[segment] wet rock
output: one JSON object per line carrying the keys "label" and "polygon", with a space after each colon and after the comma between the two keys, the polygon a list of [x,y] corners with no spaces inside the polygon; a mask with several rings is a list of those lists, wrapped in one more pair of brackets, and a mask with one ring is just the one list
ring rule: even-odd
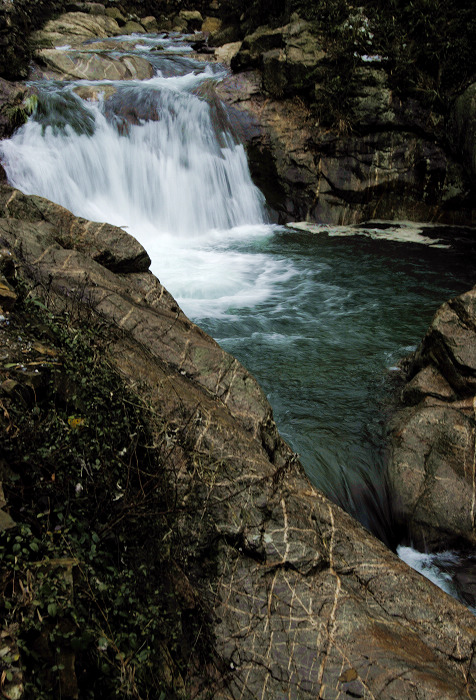
{"label": "wet rock", "polygon": [[449,384],[440,373],[433,365],[428,365],[419,372],[407,383],[403,389],[401,398],[403,403],[407,405],[416,405],[428,396],[450,401],[456,399],[456,395]]}
{"label": "wet rock", "polygon": [[0,138],[5,138],[10,136],[16,128],[18,128],[23,122],[21,111],[23,101],[27,93],[25,86],[19,83],[12,83],[0,77]]}
{"label": "wet rock", "polygon": [[450,547],[460,540],[473,546],[476,541],[476,515],[474,499],[475,470],[476,362],[476,288],[443,305],[437,312],[423,341],[414,355],[410,371],[410,380],[402,390],[402,401],[415,405],[411,408],[397,411],[390,425],[391,451],[389,471],[392,488],[400,503],[402,516],[410,526],[413,540],[417,546],[436,550]]}
{"label": "wet rock", "polygon": [[437,312],[427,333],[415,356],[415,367],[421,367],[433,363],[460,397],[476,395],[476,287],[466,293],[442,305]]}
{"label": "wet rock", "polygon": [[36,54],[52,78],[54,73],[63,79],[112,80],[140,80],[152,78],[155,70],[147,60],[139,56],[122,56],[115,58],[90,52],[77,51],[73,52],[59,51],[55,49],[43,49]]}
{"label": "wet rock", "polygon": [[[263,190],[270,206],[278,212],[279,220],[283,222],[303,220],[342,224],[351,224],[375,218],[392,219],[430,220],[455,223],[472,215],[462,206],[468,192],[468,182],[462,170],[435,141],[403,128],[400,115],[398,128],[387,130],[393,114],[386,104],[386,97],[381,101],[368,97],[374,106],[372,113],[368,112],[368,129],[361,134],[339,134],[321,126],[303,100],[292,98],[271,99],[260,90],[264,78],[277,81],[281,74],[279,69],[272,76],[264,70],[236,74],[227,79],[220,91],[227,103],[248,114],[248,120],[254,120],[256,128],[244,132],[253,179]],[[272,62],[284,62],[283,49],[275,49],[263,55]],[[276,92],[287,89],[284,80],[270,88]],[[367,98],[360,91],[355,108]]]}

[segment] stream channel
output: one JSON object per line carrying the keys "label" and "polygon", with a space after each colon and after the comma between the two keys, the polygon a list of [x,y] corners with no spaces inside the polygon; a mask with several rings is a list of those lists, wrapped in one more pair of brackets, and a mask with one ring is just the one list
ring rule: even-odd
{"label": "stream channel", "polygon": [[[279,431],[298,454],[312,482],[393,548],[410,544],[406,532],[396,531],[384,476],[384,418],[399,360],[413,349],[423,335],[440,303],[474,285],[464,243],[464,232],[409,224],[351,227],[314,226],[313,231],[272,224],[263,196],[250,179],[245,150],[234,134],[225,106],[216,97],[213,86],[227,75],[224,66],[195,61],[179,36],[137,35],[110,40],[110,57],[127,42],[129,53],[147,57],[157,72],[150,80],[117,82],[38,80],[33,84],[39,96],[36,112],[11,139],[0,143],[0,152],[10,183],[27,194],[38,194],[69,208],[75,215],[124,227],[144,245],[152,260],[152,271],[176,298],[184,312],[246,366],[257,377],[269,399]],[[451,592],[451,567],[457,560],[451,553],[436,559],[403,546],[399,554]]]}

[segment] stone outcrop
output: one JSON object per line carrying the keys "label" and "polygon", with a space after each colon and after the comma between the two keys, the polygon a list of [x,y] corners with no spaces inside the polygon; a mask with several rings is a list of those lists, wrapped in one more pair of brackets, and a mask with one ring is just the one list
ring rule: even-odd
{"label": "stone outcrop", "polygon": [[154,74],[153,68],[147,60],[138,56],[121,56],[116,58],[85,51],[59,51],[55,49],[44,49],[37,52],[36,59],[45,68],[44,73],[51,77],[57,77],[68,80],[74,79],[103,80],[142,80],[151,78]]}
{"label": "stone outcrop", "polygon": [[86,39],[105,38],[109,36],[113,36],[120,35],[123,31],[114,19],[105,15],[93,15],[81,12],[70,12],[62,15],[57,19],[51,20],[47,22],[43,29],[37,31],[32,35],[32,39],[35,45],[39,47],[52,47],[56,45],[72,43],[73,44]]}
{"label": "stone outcrop", "polygon": [[[398,97],[390,87],[385,65],[380,60],[363,61],[347,76],[341,76],[341,85],[331,81],[332,62],[325,49],[325,40],[313,25],[293,15],[289,24],[279,28],[259,27],[245,38],[230,63],[237,76],[231,80],[228,90],[232,94],[233,79],[238,88],[237,95],[230,98],[235,105],[250,112],[262,128],[255,130],[248,144],[252,171],[258,182],[267,181],[264,189],[282,222],[298,218],[339,224],[356,223],[370,218],[428,220],[452,223],[472,223],[473,215],[470,193],[472,184],[454,150],[450,151],[440,127],[432,124],[439,119],[413,99]],[[331,108],[329,86],[341,93],[346,105],[340,118],[329,116]],[[247,82],[254,86],[244,90],[248,100],[239,93]],[[467,142],[471,141],[470,131],[461,127]],[[263,174],[263,162],[269,167]]]}
{"label": "stone outcrop", "polygon": [[401,399],[404,406],[394,417],[390,427],[392,447],[389,468],[390,480],[396,497],[400,502],[402,516],[409,525],[415,544],[437,551],[455,545],[474,547],[476,540],[475,472],[476,462],[476,288],[442,305],[437,312],[423,341],[412,359],[409,369],[409,382],[403,387]]}
{"label": "stone outcrop", "polygon": [[173,442],[176,498],[180,506],[175,527],[180,527],[195,555],[194,571],[184,571],[191,595],[200,596],[210,615],[210,629],[219,665],[201,671],[213,679],[213,698],[274,697],[283,693],[295,698],[336,697],[411,697],[417,687],[421,698],[476,696],[474,649],[476,634],[475,618],[462,606],[410,569],[360,526],[311,486],[296,458],[278,435],[268,403],[256,382],[241,365],[184,316],[173,299],[146,268],[148,261],[141,247],[122,230],[77,219],[60,207],[37,197],[27,197],[4,185],[0,192],[0,242],[14,257],[17,279],[33,282],[46,304],[72,304],[121,332],[108,346],[107,359],[120,372],[127,385],[147,402],[157,419],[180,430],[180,442]]}

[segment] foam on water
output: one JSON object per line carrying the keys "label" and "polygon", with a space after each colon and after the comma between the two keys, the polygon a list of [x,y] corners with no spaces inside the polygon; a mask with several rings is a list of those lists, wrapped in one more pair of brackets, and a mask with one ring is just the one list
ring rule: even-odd
{"label": "foam on water", "polygon": [[[157,75],[149,80],[129,83],[77,81],[59,90],[64,101],[82,110],[83,118],[78,124],[91,123],[91,127],[82,133],[68,124],[58,125],[53,118],[31,119],[9,140],[2,142],[0,152],[10,183],[28,194],[39,194],[61,204],[77,215],[96,221],[105,221],[123,227],[143,244],[153,260],[152,270],[178,299],[185,311],[196,318],[224,314],[229,307],[251,306],[268,298],[277,282],[294,274],[288,261],[229,250],[236,241],[255,240],[273,235],[273,228],[266,224],[264,198],[251,180],[244,148],[234,137],[224,108],[206,92],[224,73],[207,67],[196,72],[168,77]],[[113,85],[117,91],[110,101],[84,102],[72,90],[79,85]],[[128,121],[121,115],[124,105],[137,105],[137,114],[150,112],[151,118]],[[42,96],[53,104],[57,94],[47,88]]]}

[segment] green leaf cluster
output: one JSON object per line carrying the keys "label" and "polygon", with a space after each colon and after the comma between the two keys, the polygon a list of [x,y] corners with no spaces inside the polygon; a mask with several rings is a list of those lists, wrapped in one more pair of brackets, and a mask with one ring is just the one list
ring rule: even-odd
{"label": "green leaf cluster", "polygon": [[[17,526],[0,534],[0,613],[6,627],[16,630],[26,682],[26,698],[62,697],[73,675],[81,698],[133,697],[137,698],[184,697],[182,674],[187,671],[192,641],[195,647],[204,627],[200,612],[181,609],[169,571],[173,566],[170,542],[175,500],[166,465],[157,456],[149,426],[143,418],[148,409],[128,391],[103,356],[110,338],[106,330],[93,327],[64,311],[59,316],[49,312],[42,301],[24,296],[12,314],[9,332],[28,348],[34,341],[49,347],[55,362],[46,361],[38,370],[42,380],[36,383],[33,398],[21,393],[1,398],[3,439],[0,452],[3,486],[9,510]],[[4,372],[21,380],[17,362],[9,362]]]}

